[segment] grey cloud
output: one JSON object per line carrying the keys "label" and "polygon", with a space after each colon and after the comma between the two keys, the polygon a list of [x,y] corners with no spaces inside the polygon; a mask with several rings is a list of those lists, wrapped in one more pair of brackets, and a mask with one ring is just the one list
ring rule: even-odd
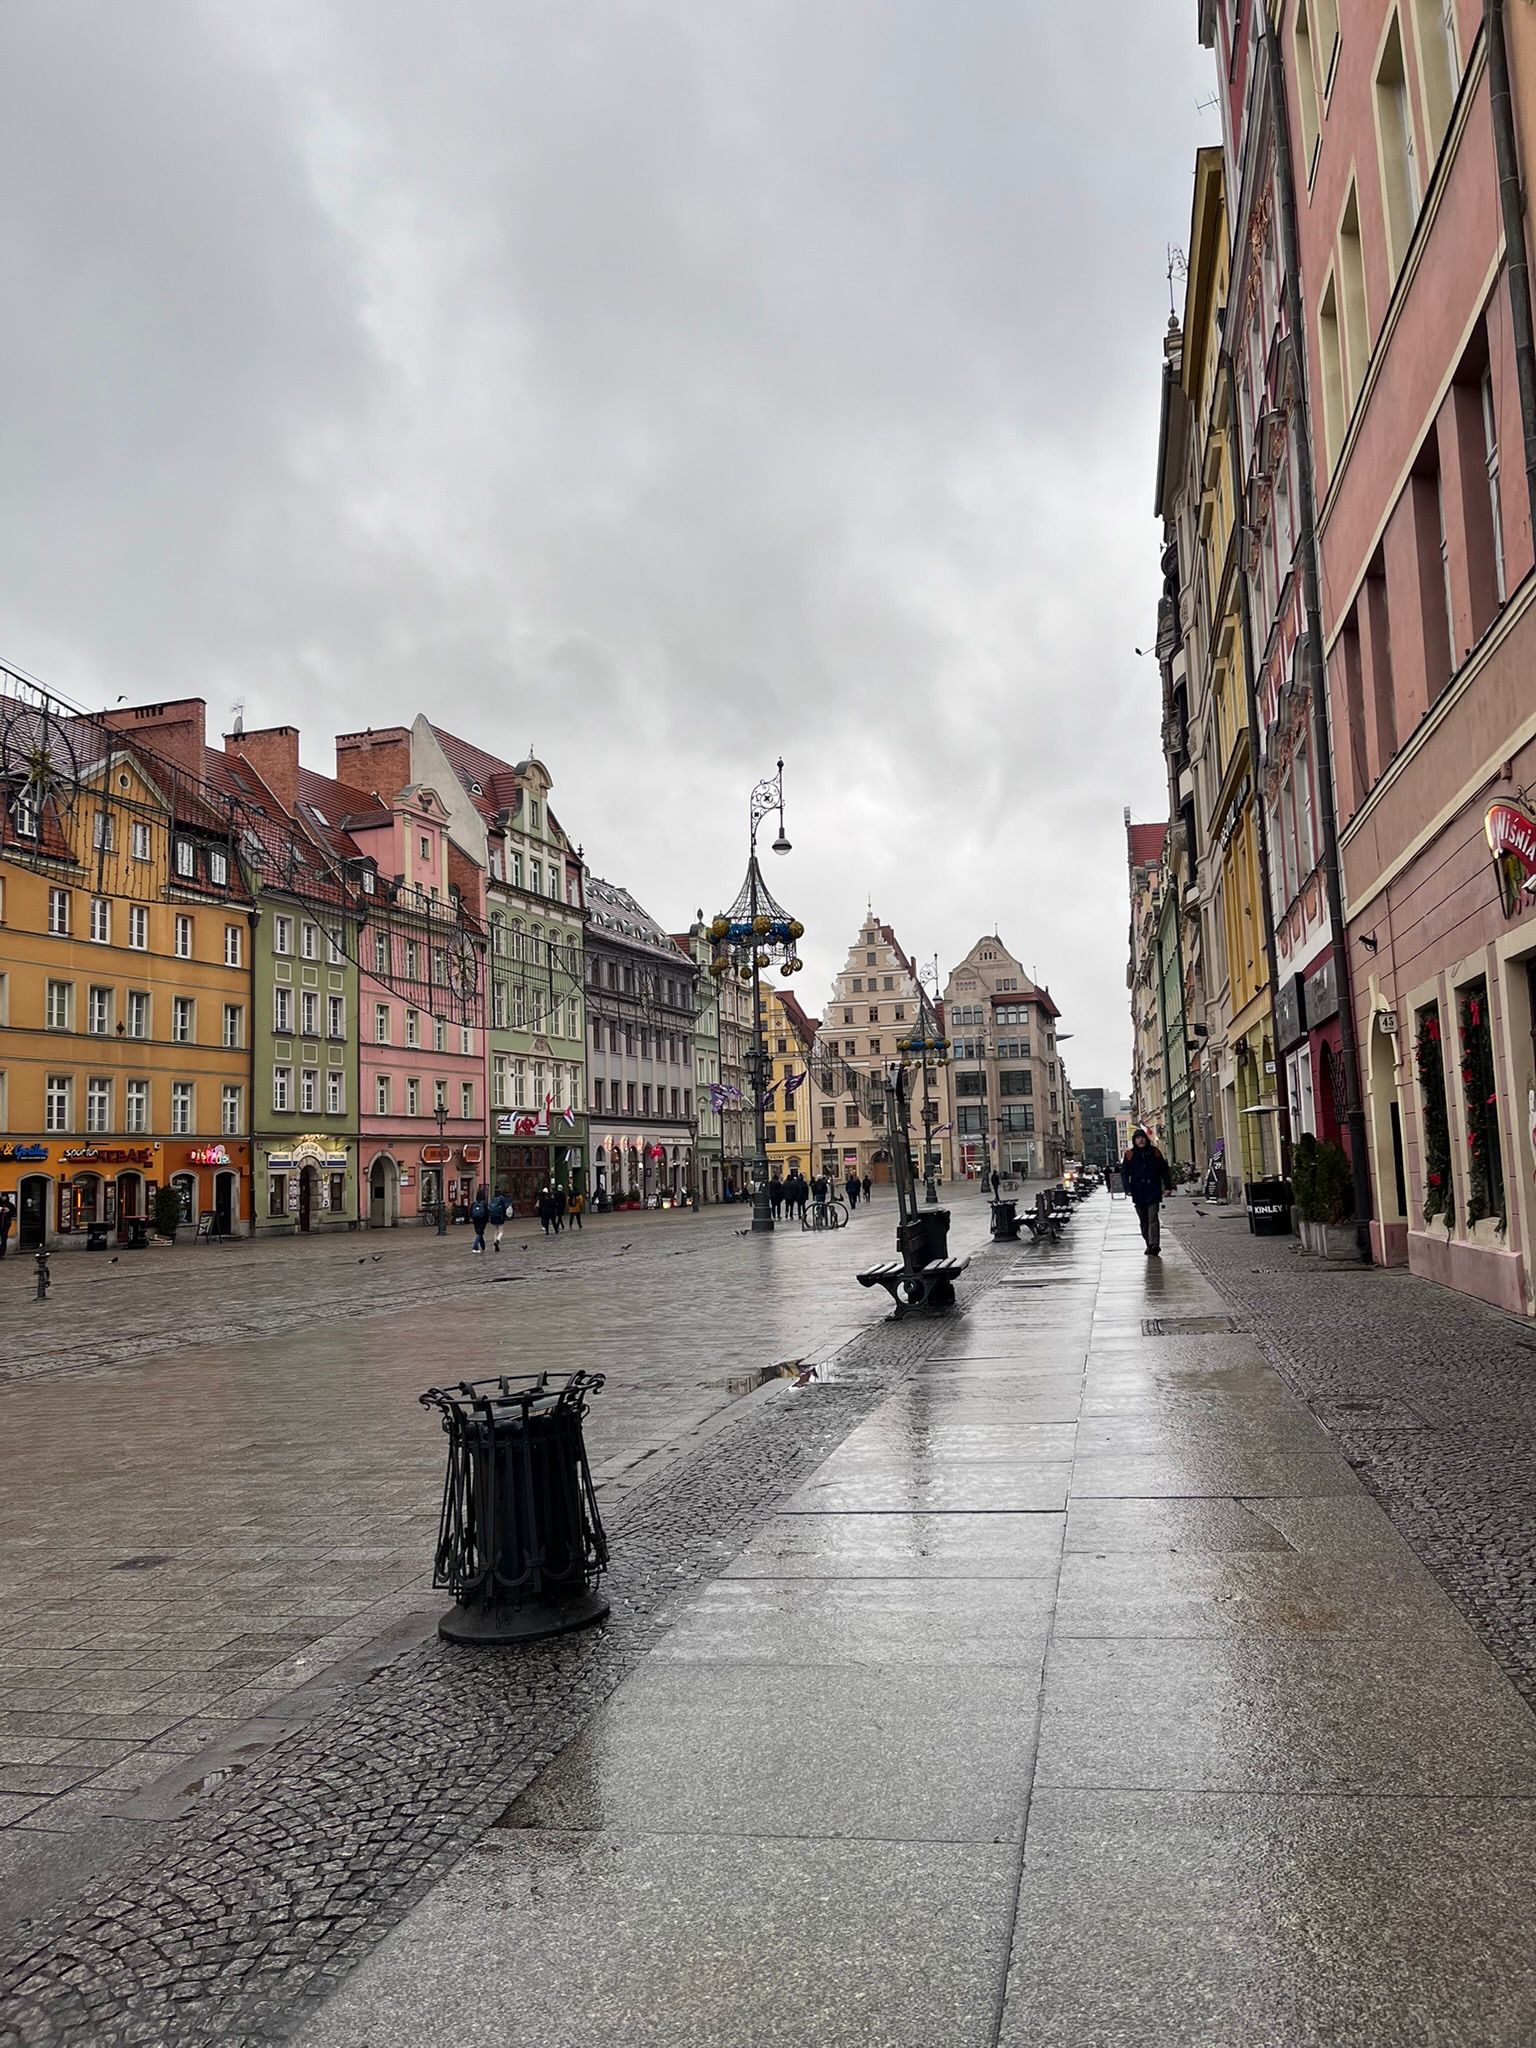
{"label": "grey cloud", "polygon": [[1126,1058],[1122,801],[1153,813],[1161,802],[1155,676],[1131,655],[1156,602],[1151,486],[1165,241],[1183,237],[1204,67],[1184,9],[1128,0],[1095,8],[920,0],[568,0],[428,9],[399,0],[111,7],[26,0],[10,11],[0,133],[9,191],[0,345],[13,406],[0,652],[85,698],[203,688],[217,716],[240,694],[252,720],[300,719],[318,766],[331,730],[409,716],[420,706],[509,752],[536,742],[557,775],[557,802],[594,860],[670,923],[729,899],[740,875],[746,790],[784,753],[797,853],[773,879],[809,927],[802,993],[816,1009],[868,895],[913,949],[954,957],[995,920],[1069,1013],[1075,1079],[1120,1084]]}

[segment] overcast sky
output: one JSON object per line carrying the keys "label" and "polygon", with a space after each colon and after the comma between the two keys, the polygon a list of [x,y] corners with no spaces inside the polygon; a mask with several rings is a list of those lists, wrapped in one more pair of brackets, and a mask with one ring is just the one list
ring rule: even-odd
{"label": "overcast sky", "polygon": [[1191,0],[256,0],[9,0],[0,37],[0,383],[7,413],[0,526],[0,657],[85,703],[203,694],[216,732],[243,698],[247,724],[299,723],[308,764],[327,769],[335,730],[407,720],[419,709],[512,759],[533,747],[553,772],[557,809],[595,867],[675,928],[730,901],[744,867],[747,792],[782,752],[793,850],[769,880],[808,928],[799,993],[817,1015],[868,900],[910,951],[950,964],[992,925],[1059,1000],[1074,1084],[1127,1083],[1123,803],[1150,817],[1165,809],[1155,668],[1131,652],[1153,632],[1158,538],[1151,515],[1167,243],[1186,240],[1194,148],[1220,139]]}

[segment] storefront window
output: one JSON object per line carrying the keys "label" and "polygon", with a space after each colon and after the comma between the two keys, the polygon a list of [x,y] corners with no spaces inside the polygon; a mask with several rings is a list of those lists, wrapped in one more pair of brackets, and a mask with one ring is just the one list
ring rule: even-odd
{"label": "storefront window", "polygon": [[1468,1197],[1466,1219],[1470,1226],[1493,1216],[1501,1232],[1508,1222],[1487,982],[1480,978],[1459,992],[1458,1019],[1468,1154]]}
{"label": "storefront window", "polygon": [[1455,1206],[1441,1028],[1438,1005],[1430,1005],[1418,1012],[1415,1037],[1415,1057],[1420,1089],[1424,1190],[1423,1219],[1427,1223],[1439,1216],[1449,1232],[1455,1222]]}
{"label": "storefront window", "polygon": [[188,1173],[173,1177],[172,1185],[181,1199],[183,1221],[189,1223],[195,1220],[196,1190],[196,1178]]}
{"label": "storefront window", "polygon": [[331,1173],[329,1179],[330,1183],[329,1206],[332,1212],[341,1212],[345,1205],[345,1190],[346,1180],[345,1171]]}
{"label": "storefront window", "polygon": [[287,1174],[274,1172],[269,1175],[268,1218],[280,1218],[287,1214]]}

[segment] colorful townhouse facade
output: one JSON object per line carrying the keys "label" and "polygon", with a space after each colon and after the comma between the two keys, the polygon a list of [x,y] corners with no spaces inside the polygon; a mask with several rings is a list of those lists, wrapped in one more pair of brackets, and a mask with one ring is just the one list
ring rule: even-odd
{"label": "colorful townhouse facade", "polygon": [[102,1241],[149,1217],[159,1188],[176,1188],[186,1224],[233,1236],[248,1227],[251,1211],[249,1128],[252,895],[242,859],[238,810],[201,780],[202,706],[196,700],[108,717],[73,717],[19,683],[0,696],[0,926],[5,934],[0,982],[0,1188],[16,1200],[19,1243],[26,1248]]}

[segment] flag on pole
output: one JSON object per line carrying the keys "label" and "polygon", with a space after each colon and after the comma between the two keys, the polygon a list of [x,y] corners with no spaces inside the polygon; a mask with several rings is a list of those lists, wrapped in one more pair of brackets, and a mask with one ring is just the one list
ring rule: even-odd
{"label": "flag on pole", "polygon": [[574,1111],[568,1105],[560,1111],[563,1120],[567,1126],[572,1127],[574,1126],[576,1119]]}
{"label": "flag on pole", "polygon": [[552,1103],[552,1095],[547,1093],[544,1099],[543,1107],[536,1123],[535,1130],[535,1135],[548,1135],[550,1128],[550,1114]]}
{"label": "flag on pole", "polygon": [[808,1078],[808,1073],[804,1071],[798,1074],[786,1076],[784,1082],[784,1096],[786,1109],[789,1105],[795,1094]]}

